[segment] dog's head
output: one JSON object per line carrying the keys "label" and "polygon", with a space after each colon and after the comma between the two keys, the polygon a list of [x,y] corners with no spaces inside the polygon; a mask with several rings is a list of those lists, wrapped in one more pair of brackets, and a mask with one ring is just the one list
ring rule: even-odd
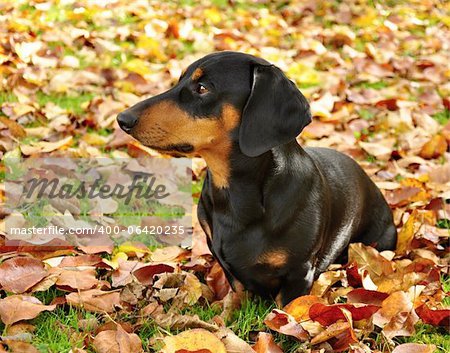
{"label": "dog's head", "polygon": [[242,152],[249,157],[256,157],[279,145],[294,139],[311,120],[308,103],[296,86],[285,76],[281,70],[262,59],[238,52],[219,52],[207,56],[190,65],[173,88],[159,95],[143,101],[121,113],[117,119],[120,127],[145,145],[161,152],[177,155],[193,156],[198,155],[203,156],[209,165],[208,156],[214,151],[227,156],[233,144],[237,144]]}

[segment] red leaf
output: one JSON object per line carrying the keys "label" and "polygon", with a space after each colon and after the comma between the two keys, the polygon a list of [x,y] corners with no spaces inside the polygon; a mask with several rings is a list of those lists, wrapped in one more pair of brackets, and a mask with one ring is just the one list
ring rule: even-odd
{"label": "red leaf", "polygon": [[362,280],[361,276],[358,271],[358,267],[356,263],[351,263],[346,269],[346,273],[348,282],[351,287],[356,287],[354,288],[362,287]]}
{"label": "red leaf", "polygon": [[391,111],[394,111],[398,109],[399,108],[397,104],[397,99],[393,98],[389,98],[391,99],[387,99],[379,101],[374,105],[378,108],[385,108]]}
{"label": "red leaf", "polygon": [[363,288],[359,288],[352,291],[347,294],[348,301],[351,303],[357,303],[370,304],[374,305],[381,306],[383,300],[387,298],[389,294],[371,290],[368,290]]}
{"label": "red leaf", "polygon": [[417,314],[421,318],[424,323],[430,324],[436,326],[441,326],[450,327],[450,309],[440,309],[434,310],[429,308],[427,304],[424,304],[415,309]]}
{"label": "red leaf", "polygon": [[351,304],[344,304],[326,305],[319,303],[317,303],[311,306],[309,313],[311,319],[318,322],[324,326],[328,326],[335,322],[339,320],[347,320],[340,308],[345,308],[351,312],[353,320],[357,321],[365,319],[369,319],[374,313],[380,309],[380,307],[375,305],[368,305],[357,307]]}
{"label": "red leaf", "polygon": [[164,264],[157,264],[155,265],[148,265],[140,268],[133,272],[133,274],[140,283],[144,285],[151,285],[153,282],[153,276],[157,274],[164,273],[173,273],[175,269],[171,266]]}

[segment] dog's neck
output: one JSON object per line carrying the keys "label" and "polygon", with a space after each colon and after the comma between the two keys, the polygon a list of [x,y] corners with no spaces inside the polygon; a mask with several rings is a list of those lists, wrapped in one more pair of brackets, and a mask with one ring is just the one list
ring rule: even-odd
{"label": "dog's neck", "polygon": [[[293,169],[299,170],[305,167],[305,165],[297,165],[305,162],[308,166],[309,157],[306,153],[294,139],[283,145],[278,146],[267,152],[257,157],[249,157],[242,153],[237,143],[233,143],[231,146],[227,145],[222,149],[218,149],[202,156],[205,160],[210,174],[212,178],[212,182],[216,190],[228,193],[241,189],[248,191],[253,188],[256,190],[262,190],[261,186],[268,175]],[[221,153],[217,154],[219,150]]]}

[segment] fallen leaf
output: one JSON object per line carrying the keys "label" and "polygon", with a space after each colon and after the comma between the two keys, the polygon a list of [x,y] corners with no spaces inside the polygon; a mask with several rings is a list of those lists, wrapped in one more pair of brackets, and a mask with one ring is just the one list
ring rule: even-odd
{"label": "fallen leaf", "polygon": [[367,270],[371,277],[376,283],[376,281],[392,274],[394,271],[392,263],[379,254],[377,250],[369,246],[366,246],[360,243],[354,243],[349,245],[349,263],[355,262],[361,270]]}
{"label": "fallen leaf", "polygon": [[65,287],[69,287],[73,289],[84,290],[90,289],[96,286],[99,282],[96,276],[96,269],[87,269],[85,270],[64,270],[60,273],[59,277],[56,282],[56,285]]}
{"label": "fallen leaf", "polygon": [[436,346],[431,344],[427,345],[428,344],[410,343],[405,343],[393,348],[395,349],[391,352],[394,353],[431,353],[435,352],[436,348]]}
{"label": "fallen leaf", "polygon": [[268,333],[263,332],[259,332],[257,338],[255,345],[253,346],[253,350],[257,353],[283,353],[282,349],[276,344],[272,335]]}
{"label": "fallen leaf", "polygon": [[179,353],[182,349],[191,352],[195,352],[201,350],[212,353],[227,353],[225,346],[217,336],[207,330],[201,329],[194,329],[186,331],[174,336],[168,336],[163,339],[164,347],[161,351],[161,353]]}
{"label": "fallen leaf", "polygon": [[432,159],[441,157],[446,152],[448,147],[447,142],[444,136],[440,135],[434,135],[422,148],[419,153],[419,156],[426,159]]}
{"label": "fallen leaf", "polygon": [[142,344],[139,336],[133,333],[128,333],[123,329],[121,325],[117,325],[117,331],[111,330],[100,331],[94,339],[93,342],[93,346],[96,352],[99,353],[143,353]]}
{"label": "fallen leaf", "polygon": [[14,257],[3,262],[0,266],[0,283],[4,290],[18,294],[25,292],[43,279],[47,273],[42,262],[37,259],[29,257]]}
{"label": "fallen leaf", "polygon": [[309,311],[309,315],[311,319],[318,322],[324,326],[328,326],[335,322],[339,320],[345,320],[346,318],[342,310],[343,309],[348,310],[352,315],[353,321],[366,320],[372,317],[372,315],[380,309],[380,307],[375,305],[365,305],[357,306],[350,304],[343,304],[325,305],[321,303],[316,303],[311,306]]}
{"label": "fallen leaf", "polygon": [[414,309],[422,321],[427,324],[438,326],[450,327],[450,309],[430,309],[426,303]]}
{"label": "fallen leaf", "polygon": [[4,340],[4,343],[6,343],[8,347],[8,352],[13,353],[40,353],[40,351],[31,344],[26,342],[17,341],[11,340]]}
{"label": "fallen leaf", "polygon": [[292,336],[302,341],[306,341],[308,338],[308,333],[304,330],[300,324],[296,322],[294,318],[290,315],[282,311],[277,309],[273,309],[271,313],[268,314],[264,321],[265,324],[271,329],[286,335]]}
{"label": "fallen leaf", "polygon": [[37,142],[33,142],[28,145],[21,145],[20,148],[24,155],[30,155],[34,154],[51,152],[57,150],[58,150],[71,144],[73,139],[72,135],[61,140],[54,142],[49,142],[43,141]]}
{"label": "fallen leaf", "polygon": [[143,266],[132,272],[133,274],[140,283],[146,286],[153,284],[153,279],[154,275],[164,273],[172,273],[175,269],[171,266],[164,264],[149,264]]}
{"label": "fallen leaf", "polygon": [[112,291],[110,292],[97,289],[92,289],[90,290],[84,291],[76,293],[71,293],[66,296],[67,303],[84,309],[89,311],[100,312],[107,312],[109,313],[114,311],[116,307],[120,306],[120,293],[116,291]]}
{"label": "fallen leaf", "polygon": [[416,212],[413,212],[408,219],[401,229],[398,233],[397,241],[396,252],[399,255],[405,254],[410,248],[411,243],[413,239],[415,232],[415,225],[417,214]]}
{"label": "fallen leaf", "polygon": [[301,322],[310,319],[309,314],[310,307],[314,304],[319,303],[324,303],[324,300],[314,295],[306,295],[297,298],[292,301],[283,308],[283,310],[294,318],[297,322]]}
{"label": "fallen leaf", "polygon": [[381,309],[376,313],[374,314],[373,319],[374,324],[382,328],[384,333],[388,338],[392,338],[396,336],[409,336],[414,334],[415,330],[414,326],[419,319],[413,309],[413,304],[407,294],[401,290],[393,293],[383,301]]}
{"label": "fallen leaf", "polygon": [[27,320],[32,319],[36,317],[43,311],[53,311],[56,307],[56,305],[43,305],[41,301],[36,298],[31,296],[19,295],[12,295],[0,300],[0,317],[2,322],[6,325],[10,325],[21,320]]}
{"label": "fallen leaf", "polygon": [[18,123],[3,116],[0,116],[0,123],[4,124],[9,130],[14,137],[19,138],[24,138],[27,134],[24,128],[19,124]]}

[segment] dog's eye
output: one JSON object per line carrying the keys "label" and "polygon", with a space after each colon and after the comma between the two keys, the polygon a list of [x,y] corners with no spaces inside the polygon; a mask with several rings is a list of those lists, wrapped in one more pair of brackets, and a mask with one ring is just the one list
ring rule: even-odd
{"label": "dog's eye", "polygon": [[207,93],[208,91],[208,89],[202,84],[200,83],[198,84],[196,89],[197,93],[202,94]]}

